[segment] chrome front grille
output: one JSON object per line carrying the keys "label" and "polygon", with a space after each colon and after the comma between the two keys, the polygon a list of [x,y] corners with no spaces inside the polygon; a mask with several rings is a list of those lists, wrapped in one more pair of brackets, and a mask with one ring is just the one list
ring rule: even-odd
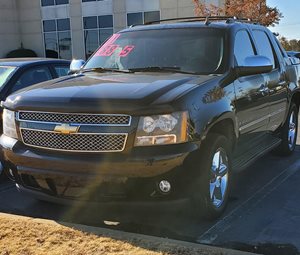
{"label": "chrome front grille", "polygon": [[125,149],[132,117],[128,115],[118,114],[93,114],[71,113],[55,113],[47,112],[25,111],[21,111],[17,113],[16,118],[19,123],[21,137],[24,144],[28,146],[59,151],[82,152],[120,152]]}
{"label": "chrome front grille", "polygon": [[49,131],[45,131],[28,129],[21,129],[21,133],[24,144],[35,147],[48,149],[61,151],[90,152],[120,152],[124,150],[126,144],[127,138],[127,134],[123,134],[95,133],[91,134],[81,133],[66,135]]}
{"label": "chrome front grille", "polygon": [[17,117],[19,121],[33,122],[56,123],[54,124],[69,123],[87,125],[112,126],[130,126],[131,122],[131,116],[127,115],[117,114],[88,114],[66,113],[58,113],[38,112],[22,111],[18,113]]}

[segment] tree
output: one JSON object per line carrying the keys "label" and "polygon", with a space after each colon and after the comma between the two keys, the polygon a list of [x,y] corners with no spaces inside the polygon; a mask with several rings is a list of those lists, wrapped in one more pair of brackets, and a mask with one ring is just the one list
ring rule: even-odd
{"label": "tree", "polygon": [[285,50],[290,51],[300,51],[300,40],[293,39],[291,40],[286,39],[288,38],[283,37],[279,37],[279,40],[281,44],[284,48]]}
{"label": "tree", "polygon": [[268,26],[274,25],[279,23],[280,19],[283,17],[282,14],[277,7],[271,7],[266,4],[266,0],[226,0],[225,6],[221,7],[211,4],[207,4],[200,0],[193,0],[195,7],[195,12],[196,16],[220,15],[222,14],[228,16],[235,16],[239,18],[245,18],[257,21],[263,25]]}
{"label": "tree", "polygon": [[289,42],[286,37],[280,37],[279,40],[283,48],[288,51],[291,50],[289,43]]}

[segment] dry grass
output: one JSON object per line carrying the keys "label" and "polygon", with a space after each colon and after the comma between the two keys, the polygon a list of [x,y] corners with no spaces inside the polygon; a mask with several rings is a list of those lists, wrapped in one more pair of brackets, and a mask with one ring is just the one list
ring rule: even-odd
{"label": "dry grass", "polygon": [[73,255],[103,254],[108,255],[114,254],[123,255],[127,254],[142,255],[175,254],[181,255],[192,254],[222,254],[220,253],[211,253],[208,251],[201,251],[196,248],[179,247],[174,244],[153,242],[147,240],[143,240],[139,238],[120,238],[116,239],[99,235],[91,234],[70,228],[51,221],[45,221],[22,217],[12,216],[4,214],[0,214],[0,255],[10,255],[14,254],[27,255],[31,255],[35,254],[42,255],[47,254],[60,255],[64,254]]}

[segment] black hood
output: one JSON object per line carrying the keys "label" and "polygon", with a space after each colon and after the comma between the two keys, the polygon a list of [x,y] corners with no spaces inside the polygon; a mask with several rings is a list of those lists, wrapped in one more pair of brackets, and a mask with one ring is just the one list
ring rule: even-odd
{"label": "black hood", "polygon": [[167,104],[190,91],[197,86],[214,78],[211,76],[200,76],[181,74],[172,74],[142,73],[132,74],[110,73],[101,74],[97,73],[90,73],[86,74],[81,74],[57,79],[29,87],[14,94],[8,97],[3,106],[15,110],[30,110],[68,112],[121,112],[125,113],[133,109],[138,110],[137,108],[143,108],[150,105]]}

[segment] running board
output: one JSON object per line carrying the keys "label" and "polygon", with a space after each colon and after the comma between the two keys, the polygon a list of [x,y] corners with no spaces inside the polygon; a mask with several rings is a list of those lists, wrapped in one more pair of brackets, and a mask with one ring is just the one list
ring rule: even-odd
{"label": "running board", "polygon": [[234,155],[233,158],[233,172],[240,172],[247,168],[248,167],[261,157],[263,156],[274,149],[278,146],[279,146],[282,140],[279,138],[268,135],[267,135],[261,139],[260,138],[260,142],[250,148],[250,149],[239,155]]}

